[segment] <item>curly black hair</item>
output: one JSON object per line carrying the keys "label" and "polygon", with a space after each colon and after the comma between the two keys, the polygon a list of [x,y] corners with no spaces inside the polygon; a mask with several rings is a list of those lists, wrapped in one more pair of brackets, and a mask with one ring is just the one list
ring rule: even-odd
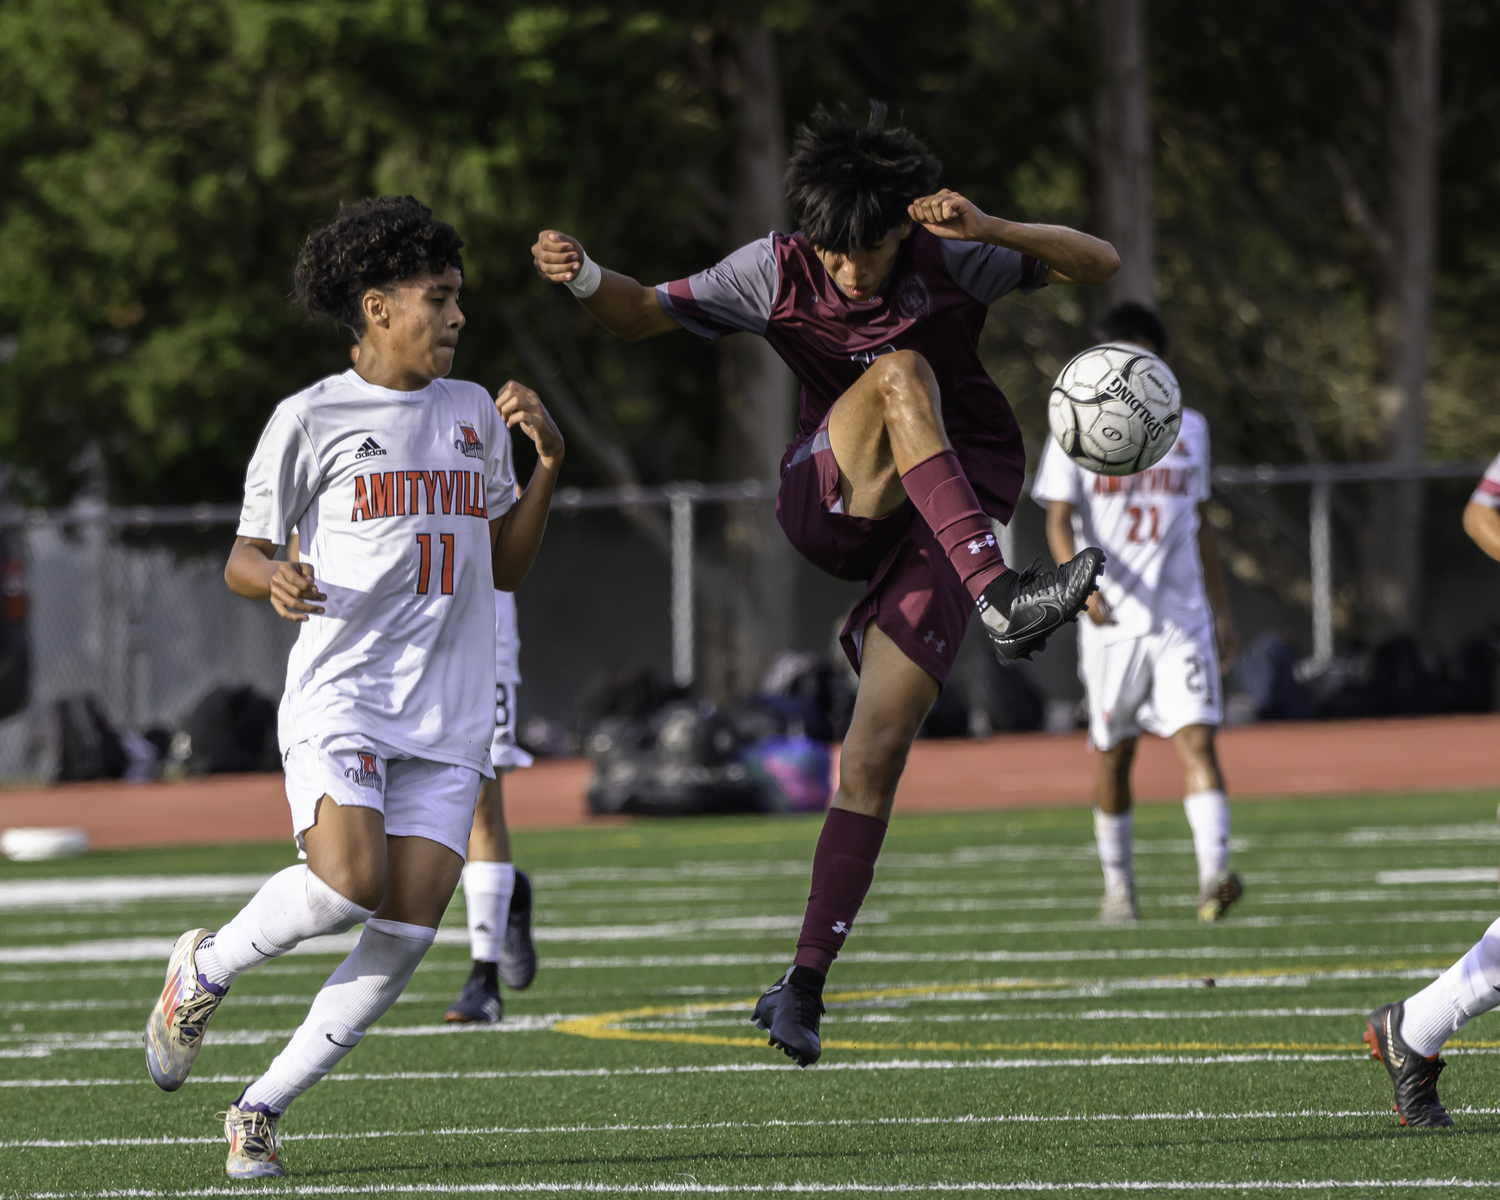
{"label": "curly black hair", "polygon": [[465,244],[451,225],[434,219],[430,208],[410,196],[384,196],[344,206],[331,224],[310,234],[303,243],[294,270],[297,303],[313,316],[335,320],[359,334],[365,329],[361,301],[367,289],[385,287],[421,274],[425,268],[441,274],[449,264],[462,271],[461,247]]}
{"label": "curly black hair", "polygon": [[1124,341],[1150,348],[1159,356],[1165,355],[1169,346],[1165,327],[1156,313],[1135,301],[1127,301],[1118,305],[1107,313],[1099,323],[1098,334],[1109,341]]}
{"label": "curly black hair", "polygon": [[868,121],[861,124],[843,103],[831,110],[819,105],[796,132],[784,179],[788,202],[799,229],[819,248],[841,253],[873,247],[907,218],[907,206],[916,198],[934,192],[943,165],[909,129],[901,126],[885,129],[886,106],[872,99]]}

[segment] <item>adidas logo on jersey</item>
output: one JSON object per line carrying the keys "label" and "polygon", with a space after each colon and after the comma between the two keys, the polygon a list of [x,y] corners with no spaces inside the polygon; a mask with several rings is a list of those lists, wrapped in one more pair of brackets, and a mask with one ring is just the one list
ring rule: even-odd
{"label": "adidas logo on jersey", "polygon": [[387,451],[378,444],[373,437],[367,437],[356,452],[355,457],[358,460],[376,456],[386,455]]}

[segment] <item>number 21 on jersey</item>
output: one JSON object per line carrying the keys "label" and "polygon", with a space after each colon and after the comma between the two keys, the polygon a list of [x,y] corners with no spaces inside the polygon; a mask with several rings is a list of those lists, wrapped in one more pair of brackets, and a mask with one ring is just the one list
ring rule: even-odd
{"label": "number 21 on jersey", "polygon": [[[416,591],[418,595],[428,595],[430,588],[433,550],[431,533],[420,533],[416,535],[419,557]],[[438,535],[440,543],[440,589],[442,595],[453,595],[454,557],[455,534],[443,533]]]}
{"label": "number 21 on jersey", "polygon": [[[1132,522],[1126,538],[1131,543],[1160,542],[1159,511],[1157,505],[1151,505],[1149,509],[1133,504],[1127,509]],[[1144,530],[1143,525],[1147,526]]]}

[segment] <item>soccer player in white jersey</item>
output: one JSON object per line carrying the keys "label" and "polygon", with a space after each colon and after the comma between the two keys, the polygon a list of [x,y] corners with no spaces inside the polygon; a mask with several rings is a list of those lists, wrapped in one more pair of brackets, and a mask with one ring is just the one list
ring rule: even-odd
{"label": "soccer player in white jersey", "polygon": [[495,1023],[504,1015],[499,983],[520,991],[532,984],[538,962],[530,933],[532,893],[529,877],[514,867],[503,804],[502,775],[510,770],[532,766],[533,758],[516,744],[515,733],[520,650],[516,601],[512,593],[495,590],[496,657],[495,726],[489,755],[496,777],[484,783],[476,807],[462,879],[473,966],[461,994],[445,1014],[445,1020],[457,1023]]}
{"label": "soccer player in white jersey", "polygon": [[[460,876],[478,792],[490,768],[492,659],[474,650],[493,644],[493,588],[512,589],[524,578],[539,546],[563,453],[562,439],[533,391],[509,382],[493,400],[476,384],[447,381],[461,327],[462,240],[410,196],[354,204],[305,241],[295,271],[298,299],[311,314],[336,320],[356,332],[362,351],[356,368],[318,382],[277,406],[249,464],[240,527],[225,573],[231,591],[271,603],[279,616],[303,625],[289,660],[278,728],[296,844],[307,861],[274,875],[239,913],[218,931],[191,929],[178,940],[146,1029],[147,1068],[158,1086],[172,1092],[186,1081],[214,1012],[238,976],[313,937],[365,925],[355,948],[327,980],[289,1044],[224,1113],[231,1178],[282,1176],[275,1124],[291,1102],[326,1075],[394,1003],[425,954]],[[516,427],[534,441],[539,464],[517,500],[508,432]],[[275,560],[296,529],[301,562]]]}
{"label": "soccer player in white jersey", "polygon": [[[1404,1001],[1380,1006],[1369,1015],[1363,1039],[1371,1048],[1371,1057],[1384,1062],[1394,1086],[1394,1106],[1401,1125],[1419,1128],[1448,1127],[1454,1124],[1437,1093],[1437,1079],[1447,1063],[1439,1055],[1443,1045],[1473,1018],[1500,1006],[1500,920],[1494,921],[1471,950],[1432,983]],[[1488,557],[1500,561],[1500,460],[1498,456],[1490,465],[1463,512],[1463,528]]]}
{"label": "soccer player in white jersey", "polygon": [[[1107,563],[1100,588],[1090,600],[1078,633],[1079,669],[1088,697],[1090,742],[1099,754],[1095,786],[1095,831],[1106,884],[1099,918],[1106,923],[1129,923],[1139,919],[1133,867],[1130,771],[1139,735],[1143,730],[1172,740],[1184,768],[1186,809],[1198,862],[1200,920],[1218,921],[1243,892],[1241,879],[1228,868],[1230,813],[1213,741],[1222,717],[1220,670],[1231,666],[1237,645],[1217,544],[1202,509],[1210,494],[1208,426],[1201,414],[1185,407],[1178,440],[1161,463],[1139,474],[1121,477],[1094,474],[1072,461],[1050,437],[1047,442],[1031,494],[1047,508],[1047,542],[1057,562],[1071,559],[1076,544],[1101,546]],[[1153,312],[1128,302],[1111,311],[1100,326],[1106,340],[1140,346],[1159,355],[1166,353],[1166,332]]]}

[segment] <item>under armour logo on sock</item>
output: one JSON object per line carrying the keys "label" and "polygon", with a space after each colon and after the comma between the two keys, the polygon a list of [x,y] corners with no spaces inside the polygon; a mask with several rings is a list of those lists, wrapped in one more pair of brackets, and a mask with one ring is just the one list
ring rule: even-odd
{"label": "under armour logo on sock", "polygon": [[845,935],[850,932],[850,926],[842,920],[835,923],[832,927],[832,931],[838,934]]}
{"label": "under armour logo on sock", "polygon": [[991,534],[983,537],[972,540],[967,543],[967,547],[971,555],[977,555],[982,552],[985,548],[992,547],[997,544],[994,536]]}

